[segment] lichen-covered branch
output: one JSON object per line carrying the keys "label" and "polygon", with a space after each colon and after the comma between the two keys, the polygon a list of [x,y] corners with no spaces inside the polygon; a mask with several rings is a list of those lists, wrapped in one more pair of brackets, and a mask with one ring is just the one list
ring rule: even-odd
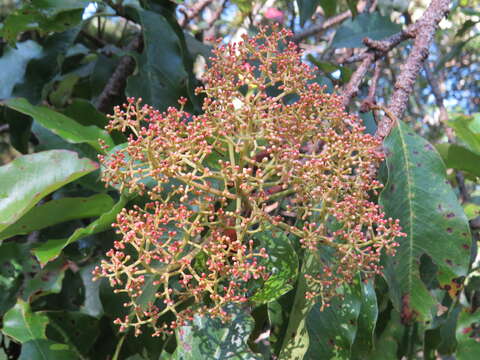
{"label": "lichen-covered branch", "polygon": [[[429,53],[429,47],[440,22],[449,11],[450,0],[432,0],[429,6],[419,20],[414,24],[415,38],[412,48],[394,86],[394,92],[392,95],[390,104],[388,106],[389,111],[398,118],[401,118],[406,108],[409,96],[411,93],[417,77],[420,70]],[[393,123],[386,116],[379,124],[377,131],[377,136],[383,138],[388,135],[393,125]]]}

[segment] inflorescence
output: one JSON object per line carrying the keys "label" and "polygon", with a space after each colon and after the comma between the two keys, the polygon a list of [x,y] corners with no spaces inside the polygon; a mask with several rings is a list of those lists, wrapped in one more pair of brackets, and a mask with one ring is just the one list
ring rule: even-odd
{"label": "inflorescence", "polygon": [[379,262],[381,253],[394,254],[396,236],[403,236],[397,221],[385,218],[379,206],[370,201],[382,185],[375,179],[377,167],[383,158],[380,141],[367,133],[357,118],[344,113],[339,95],[327,93],[314,79],[314,71],[301,61],[301,54],[295,45],[287,40],[291,33],[276,29],[270,34],[264,29],[254,38],[244,37],[243,42],[217,47],[204,78],[204,87],[196,89],[197,94],[204,94],[203,115],[192,115],[184,110],[186,99],[179,99],[179,109],[171,107],[163,113],[132,98],[121,108],[116,106],[107,130],[118,130],[128,134],[128,145],[100,158],[104,168],[103,181],[127,191],[147,195],[150,200],[145,206],[121,211],[114,226],[121,237],[94,272],[95,278],[107,277],[117,293],[125,293],[129,300],[125,305],[132,313],[115,321],[124,330],[133,325],[137,335],[145,323],[153,326],[156,335],[171,331],[192,319],[195,314],[205,314],[227,320],[226,304],[247,302],[255,288],[268,278],[268,253],[255,238],[256,234],[267,230],[285,233],[316,259],[317,271],[306,275],[309,288],[307,298],[319,297],[325,305],[340,285],[350,283],[357,273],[371,276],[382,271]]}

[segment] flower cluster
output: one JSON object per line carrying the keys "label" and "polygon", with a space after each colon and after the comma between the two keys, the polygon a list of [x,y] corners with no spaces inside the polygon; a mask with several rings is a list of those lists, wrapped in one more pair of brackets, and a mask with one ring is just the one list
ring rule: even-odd
{"label": "flower cluster", "polygon": [[314,80],[314,71],[301,61],[301,55],[295,45],[287,40],[289,32],[276,29],[270,34],[264,29],[254,38],[244,38],[242,42],[217,47],[204,79],[204,86],[196,91],[204,95],[203,114],[194,116],[184,110],[185,99],[179,99],[180,107],[161,112],[134,99],[114,110],[108,129],[128,133],[128,144],[101,158],[104,167],[103,180],[108,184],[148,196],[151,200],[145,207],[122,211],[114,225],[121,237],[107,254],[108,259],[94,271],[95,276],[108,278],[115,291],[127,293],[132,313],[123,319],[115,320],[123,329],[132,325],[139,334],[142,324],[152,324],[156,336],[184,324],[196,313],[228,319],[225,304],[246,302],[255,287],[269,276],[266,266],[268,259],[267,251],[256,241],[255,234],[267,230],[281,231],[300,243],[316,261],[317,272],[306,274],[310,287],[307,297],[320,297],[325,304],[335,294],[338,286],[350,282],[359,271],[368,276],[380,272],[379,259],[382,251],[392,254],[396,245],[394,239],[402,234],[397,221],[385,218],[380,208],[369,200],[382,185],[375,179],[376,169],[383,158],[379,141],[367,134],[358,119],[344,112],[339,95],[326,93]]}

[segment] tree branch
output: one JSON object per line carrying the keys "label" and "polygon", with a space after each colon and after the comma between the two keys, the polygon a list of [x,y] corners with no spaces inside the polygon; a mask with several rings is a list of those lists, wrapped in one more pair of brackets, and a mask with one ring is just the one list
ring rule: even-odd
{"label": "tree branch", "polygon": [[180,24],[180,26],[185,27],[191,20],[199,15],[209,4],[213,2],[213,0],[200,0],[195,3],[192,7],[187,10],[182,10],[184,17]]}
{"label": "tree branch", "polygon": [[376,101],[375,99],[377,86],[381,73],[381,64],[378,60],[375,64],[375,68],[373,76],[370,84],[368,93],[367,98],[364,99],[360,107],[360,112],[368,112],[372,106],[376,105]]}
{"label": "tree branch", "polygon": [[351,17],[350,9],[344,12],[330,18],[319,24],[316,24],[309,28],[301,32],[294,35],[292,40],[297,43],[310,36],[321,33]]}
{"label": "tree branch", "polygon": [[414,36],[414,26],[410,26],[405,30],[393,35],[383,40],[379,41],[368,38],[363,39],[364,44],[367,46],[367,50],[358,57],[363,61],[362,62],[352,75],[349,81],[345,86],[342,96],[343,97],[342,102],[345,107],[349,104],[351,100],[357,93],[360,85],[363,79],[373,62],[383,57],[396,46],[405,40]]}
{"label": "tree branch", "polygon": [[[96,106],[99,111],[103,113],[107,113],[111,111],[112,103],[111,105],[112,99],[118,96],[121,96],[126,85],[126,80],[133,72],[135,68],[135,61],[131,55],[126,55],[121,58],[117,67],[101,93],[97,99]],[[130,52],[140,50],[142,46],[142,35],[138,33],[126,47],[125,50]]]}
{"label": "tree branch", "polygon": [[[415,24],[415,38],[412,49],[405,62],[397,79],[388,109],[396,118],[401,118],[406,108],[409,96],[411,93],[419,72],[429,52],[429,47],[440,22],[449,10],[450,0],[432,0],[429,6],[425,11],[421,18]],[[388,135],[395,123],[387,117],[383,117],[377,128],[377,136],[382,139]]]}

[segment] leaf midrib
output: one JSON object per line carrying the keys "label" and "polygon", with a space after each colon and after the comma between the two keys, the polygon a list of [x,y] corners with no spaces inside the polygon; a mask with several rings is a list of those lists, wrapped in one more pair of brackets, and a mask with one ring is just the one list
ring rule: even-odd
{"label": "leaf midrib", "polygon": [[408,156],[407,146],[401,125],[402,124],[397,124],[402,151],[404,155],[405,165],[405,171],[407,179],[407,197],[409,216],[408,214],[409,226],[409,235],[408,233],[409,248],[408,269],[407,284],[408,292],[410,293],[413,287],[412,285],[413,281],[412,277],[413,271],[413,227],[414,221],[412,198],[410,195],[413,194],[412,187],[412,177],[411,168]]}

